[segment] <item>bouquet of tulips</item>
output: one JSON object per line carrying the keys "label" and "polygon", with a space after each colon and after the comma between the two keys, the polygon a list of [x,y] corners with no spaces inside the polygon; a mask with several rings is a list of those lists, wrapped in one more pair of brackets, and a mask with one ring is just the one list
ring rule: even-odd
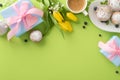
{"label": "bouquet of tulips", "polygon": [[67,12],[67,8],[66,10],[63,4],[62,4],[57,0],[48,0],[47,2],[44,0],[38,0],[40,3],[40,7],[41,5],[44,12],[45,12],[44,15],[44,22],[45,22],[47,27],[46,32],[47,33],[52,26],[56,25],[57,27],[60,31],[60,33],[61,31],[63,35],[62,29],[64,31],[72,32],[73,31],[72,26],[70,22],[71,21],[72,21],[76,22],[78,19],[74,14],[68,11]]}

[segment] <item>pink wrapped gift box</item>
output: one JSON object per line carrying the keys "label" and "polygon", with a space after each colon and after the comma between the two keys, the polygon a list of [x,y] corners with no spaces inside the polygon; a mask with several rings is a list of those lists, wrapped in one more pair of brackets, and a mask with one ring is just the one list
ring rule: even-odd
{"label": "pink wrapped gift box", "polygon": [[99,42],[99,46],[101,50],[99,51],[108,59],[116,66],[120,66],[120,41],[119,37],[115,36],[113,36],[107,43]]}
{"label": "pink wrapped gift box", "polygon": [[2,11],[1,10],[1,15],[4,16],[2,17],[6,19],[11,30],[8,34],[7,36],[9,41],[13,36],[17,35],[16,36],[18,37],[25,33],[26,32],[30,30],[42,22],[44,21],[42,19],[43,13],[44,12],[34,7],[30,0],[18,0],[18,1]]}

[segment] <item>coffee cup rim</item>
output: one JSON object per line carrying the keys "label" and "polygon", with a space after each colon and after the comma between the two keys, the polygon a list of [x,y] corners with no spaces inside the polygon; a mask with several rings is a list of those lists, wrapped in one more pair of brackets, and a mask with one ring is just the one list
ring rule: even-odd
{"label": "coffee cup rim", "polygon": [[69,6],[68,4],[68,0],[66,0],[66,3],[67,7],[71,12],[76,13],[80,13],[84,11],[86,9],[87,5],[87,0],[85,0],[85,4],[82,10],[76,11],[72,10]]}

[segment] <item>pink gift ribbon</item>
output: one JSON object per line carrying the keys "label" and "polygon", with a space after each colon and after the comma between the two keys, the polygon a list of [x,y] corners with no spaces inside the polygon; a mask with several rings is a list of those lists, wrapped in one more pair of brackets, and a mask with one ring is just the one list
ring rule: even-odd
{"label": "pink gift ribbon", "polygon": [[111,41],[106,44],[102,43],[104,42],[99,42],[98,46],[103,50],[112,55],[109,56],[110,61],[111,60],[116,56],[119,56],[120,58],[120,48],[117,44],[115,40],[113,40]]}
{"label": "pink gift ribbon", "polygon": [[14,37],[18,31],[20,26],[19,26],[22,21],[24,24],[24,26],[26,30],[27,31],[31,29],[32,29],[32,27],[38,20],[39,19],[35,16],[33,16],[33,14],[39,16],[43,17],[41,16],[43,16],[43,11],[40,10],[36,8],[32,7],[32,8],[28,10],[29,4],[30,3],[25,1],[21,3],[23,4],[20,5],[20,10],[15,4],[13,7],[17,14],[17,16],[11,17],[7,19],[8,23],[8,25],[11,25],[16,24],[14,28],[12,29],[11,30],[8,34],[7,37],[9,41],[12,37]]}

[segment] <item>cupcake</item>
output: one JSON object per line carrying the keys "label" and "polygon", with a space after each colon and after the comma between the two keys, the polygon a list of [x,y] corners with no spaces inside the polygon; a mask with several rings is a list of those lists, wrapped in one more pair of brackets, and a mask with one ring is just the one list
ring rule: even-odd
{"label": "cupcake", "polygon": [[95,13],[96,11],[96,14],[97,18],[101,21],[108,21],[110,18],[112,14],[112,11],[110,7],[106,5],[101,5],[103,6],[99,6],[97,7]]}
{"label": "cupcake", "polygon": [[120,24],[120,12],[114,12],[111,18],[112,23],[115,24]]}
{"label": "cupcake", "polygon": [[108,4],[112,9],[114,11],[120,11],[120,0],[108,0]]}

